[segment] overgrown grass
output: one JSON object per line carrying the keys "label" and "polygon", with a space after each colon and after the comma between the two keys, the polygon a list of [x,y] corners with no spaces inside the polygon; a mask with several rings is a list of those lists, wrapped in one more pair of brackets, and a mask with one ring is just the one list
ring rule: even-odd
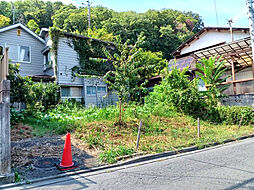
{"label": "overgrown grass", "polygon": [[[70,102],[66,102],[48,110],[44,113],[38,111],[21,113],[13,112],[12,122],[23,122],[34,127],[34,133],[42,137],[45,133],[56,134],[63,134],[68,131],[74,133],[76,137],[85,142],[88,148],[94,149],[100,152],[99,157],[101,162],[115,163],[121,156],[132,154],[135,152],[152,153],[174,150],[194,145],[201,147],[209,143],[220,143],[227,139],[233,139],[243,135],[254,133],[254,128],[250,125],[254,125],[254,113],[251,107],[234,107],[218,106],[218,102],[209,100],[209,96],[204,97],[197,89],[197,80],[190,81],[185,73],[188,70],[181,71],[176,68],[166,74],[160,85],[156,85],[153,92],[144,98],[144,106],[138,106],[134,104],[123,105],[124,108],[122,122],[118,122],[118,110],[115,106],[104,108],[86,108]],[[140,118],[143,121],[142,132],[140,141],[139,150],[135,150],[138,126]],[[201,117],[201,137],[197,139],[197,117]]]}
{"label": "overgrown grass", "polygon": [[[197,119],[182,113],[178,113],[172,108],[162,105],[158,105],[156,109],[152,110],[148,110],[142,106],[129,105],[124,108],[123,121],[120,125],[117,121],[118,117],[118,111],[117,107],[97,108],[86,108],[74,105],[62,104],[46,113],[37,112],[36,114],[26,113],[24,117],[22,115],[18,115],[21,121],[33,127],[34,136],[42,136],[46,134],[64,134],[68,132],[74,133],[75,137],[85,142],[88,148],[94,149],[100,152],[98,157],[101,162],[115,163],[121,156],[134,154],[134,152],[151,153],[157,153],[165,151],[180,149],[186,147],[195,145],[201,147],[209,143],[222,142],[227,139],[233,139],[243,135],[254,133],[254,128],[250,125],[239,126],[237,125],[215,124],[201,120],[201,137],[197,139]],[[138,127],[141,118],[143,121],[139,150],[135,150]],[[230,107],[230,110],[237,110]],[[247,124],[243,122],[241,124]]]}
{"label": "overgrown grass", "polygon": [[[65,104],[45,113],[37,113],[36,116],[25,118],[24,122],[34,127],[34,133],[38,136],[42,136],[46,134],[64,134],[68,131],[74,133],[76,138],[80,139],[86,143],[88,147],[99,151],[99,160],[102,162],[115,163],[121,156],[133,154],[134,152],[151,153],[157,153],[165,151],[174,150],[195,145],[201,147],[208,143],[222,142],[227,139],[233,139],[243,135],[254,133],[254,128],[250,125],[240,126],[236,125],[216,124],[201,120],[201,138],[197,138],[197,119],[181,113],[178,113],[171,109],[157,109],[149,113],[144,107],[131,105],[125,107],[124,115],[122,124],[118,124],[117,120],[118,116],[118,112],[117,107],[100,108],[86,108],[75,106],[65,105]],[[143,120],[142,132],[140,141],[139,150],[135,150],[138,127],[140,118]]]}

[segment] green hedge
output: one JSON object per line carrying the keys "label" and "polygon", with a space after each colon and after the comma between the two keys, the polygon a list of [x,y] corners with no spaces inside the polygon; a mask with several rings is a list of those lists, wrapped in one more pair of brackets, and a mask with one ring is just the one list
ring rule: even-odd
{"label": "green hedge", "polygon": [[220,122],[227,124],[233,124],[238,125],[242,119],[241,125],[245,125],[254,124],[254,113],[253,111],[254,109],[250,107],[246,107],[232,106],[233,107],[227,106],[218,106],[216,109],[218,113],[220,118]]}

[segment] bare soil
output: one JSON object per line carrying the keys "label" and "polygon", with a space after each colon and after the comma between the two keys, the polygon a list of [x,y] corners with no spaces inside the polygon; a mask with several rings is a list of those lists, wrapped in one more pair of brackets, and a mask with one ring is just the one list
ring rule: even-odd
{"label": "bare soil", "polygon": [[[55,163],[60,162],[61,160],[63,150],[65,141],[65,135],[57,135],[41,137],[33,137],[32,132],[32,128],[26,125],[19,124],[11,128],[11,142],[12,150],[11,154],[12,158],[12,170],[18,172],[23,180],[30,180],[36,178],[46,177],[63,173],[56,168]],[[96,150],[90,149],[81,141],[73,136],[71,136],[72,146],[72,155],[73,161],[77,162],[80,166],[76,170],[92,168],[93,167],[100,166],[96,158],[98,153]]]}

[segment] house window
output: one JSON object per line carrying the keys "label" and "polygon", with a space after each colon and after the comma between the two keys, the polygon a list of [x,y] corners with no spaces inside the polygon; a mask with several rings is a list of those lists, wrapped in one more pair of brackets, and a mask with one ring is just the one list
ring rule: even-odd
{"label": "house window", "polygon": [[82,98],[82,88],[80,87],[61,87],[61,96],[65,98]]}
{"label": "house window", "polygon": [[49,65],[51,60],[51,54],[48,50],[47,54],[46,52],[45,55],[46,60],[45,60],[47,65]]}
{"label": "house window", "polygon": [[71,95],[70,91],[71,93],[70,88],[71,87],[61,87],[61,96],[64,97],[70,97]]}
{"label": "house window", "polygon": [[106,93],[106,87],[97,87],[98,92],[105,93]]}
{"label": "house window", "polygon": [[22,62],[31,62],[30,57],[31,59],[30,52],[30,48],[26,46],[20,46],[19,49],[19,61]]}
{"label": "house window", "polygon": [[48,51],[43,54],[44,56],[44,70],[45,70],[52,67],[51,56],[51,55],[50,51]]}
{"label": "house window", "polygon": [[95,95],[96,93],[96,87],[94,86],[87,86],[87,94],[90,95]]}
{"label": "house window", "polygon": [[79,98],[83,97],[82,96],[82,88],[78,87],[71,87],[71,93],[72,97]]}
{"label": "house window", "polygon": [[17,62],[25,62],[30,63],[31,61],[31,48],[28,46],[22,46],[16,45],[9,44],[5,45],[5,47],[9,47],[9,52],[8,50],[9,57],[12,61]]}
{"label": "house window", "polygon": [[17,35],[20,36],[21,36],[21,29],[17,29]]}
{"label": "house window", "polygon": [[52,53],[48,52],[47,57],[47,64],[50,64],[51,60],[51,54]]}

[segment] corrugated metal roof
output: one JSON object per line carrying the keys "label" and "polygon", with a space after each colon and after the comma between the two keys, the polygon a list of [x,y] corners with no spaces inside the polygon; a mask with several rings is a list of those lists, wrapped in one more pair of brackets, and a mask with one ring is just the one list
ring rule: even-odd
{"label": "corrugated metal roof", "polygon": [[221,57],[221,56],[225,59],[226,63],[226,66],[231,66],[231,62],[234,61],[236,67],[242,67],[240,68],[252,66],[253,61],[252,56],[252,52],[251,41],[250,37],[248,37],[242,39],[225,44],[221,45],[211,48],[195,52],[191,55],[197,60],[203,58],[208,58],[212,56],[216,56]]}

